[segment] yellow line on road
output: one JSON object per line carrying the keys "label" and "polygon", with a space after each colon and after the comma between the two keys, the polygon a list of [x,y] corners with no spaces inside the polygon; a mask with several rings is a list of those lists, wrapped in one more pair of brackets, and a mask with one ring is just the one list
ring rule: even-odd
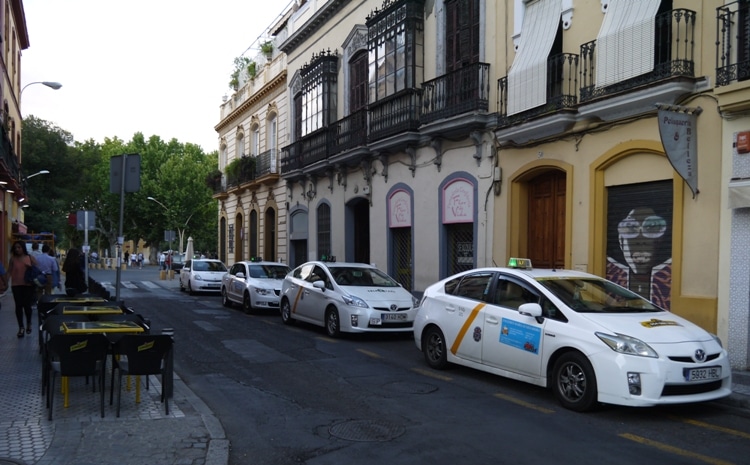
{"label": "yellow line on road", "polygon": [[734,465],[733,462],[730,462],[696,453],[645,438],[635,435],[627,433],[619,434],[620,437],[631,440],[638,443],[653,447],[662,451],[697,460],[714,465]]}
{"label": "yellow line on road", "polygon": [[433,371],[421,369],[422,368],[412,368],[412,371],[414,371],[425,376],[445,381],[452,381],[452,378],[446,376],[440,375]]}
{"label": "yellow line on road", "polygon": [[362,349],[357,349],[357,351],[364,354],[369,356],[373,358],[382,358],[379,354],[369,351]]}
{"label": "yellow line on road", "polygon": [[555,412],[554,410],[527,402],[517,398],[500,393],[495,393],[494,397],[498,398],[514,403],[518,405],[544,413],[550,414]]}
{"label": "yellow line on road", "polygon": [[332,343],[336,343],[340,342],[336,340],[328,337],[322,337],[318,336],[320,337],[316,337],[316,339],[327,342]]}
{"label": "yellow line on road", "polygon": [[736,430],[707,423],[700,421],[687,418],[682,418],[677,416],[669,415],[668,417],[673,420],[708,429],[732,435],[740,437],[747,439],[750,439],[750,433],[745,432]]}

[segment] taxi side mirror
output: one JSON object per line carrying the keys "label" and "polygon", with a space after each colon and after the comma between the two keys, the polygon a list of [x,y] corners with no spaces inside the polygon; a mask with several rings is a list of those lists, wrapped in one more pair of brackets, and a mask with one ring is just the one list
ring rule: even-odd
{"label": "taxi side mirror", "polygon": [[324,281],[320,280],[317,280],[312,283],[313,287],[317,288],[325,292],[326,288]]}
{"label": "taxi side mirror", "polygon": [[518,310],[519,314],[539,319],[542,315],[542,310],[541,306],[537,303],[527,303],[519,306]]}
{"label": "taxi side mirror", "polygon": [[242,272],[238,272],[235,276],[238,278],[243,279],[245,278],[245,274]]}

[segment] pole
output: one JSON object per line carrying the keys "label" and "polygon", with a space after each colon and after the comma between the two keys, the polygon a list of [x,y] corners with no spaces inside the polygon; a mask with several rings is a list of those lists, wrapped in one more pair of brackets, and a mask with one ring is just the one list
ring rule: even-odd
{"label": "pole", "polygon": [[88,254],[90,250],[88,241],[89,219],[88,211],[84,211],[84,242],[83,249],[84,253],[85,273],[85,282],[88,287],[89,284],[89,269]]}
{"label": "pole", "polygon": [[124,211],[125,191],[126,161],[127,153],[122,155],[121,177],[120,196],[121,194],[120,208],[117,251],[116,266],[117,264],[116,273],[116,301],[120,301],[121,273],[122,242],[124,241],[123,234]]}

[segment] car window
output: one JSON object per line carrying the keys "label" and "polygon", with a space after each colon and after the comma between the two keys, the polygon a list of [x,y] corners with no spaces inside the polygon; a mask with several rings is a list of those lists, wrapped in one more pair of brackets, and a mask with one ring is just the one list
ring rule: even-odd
{"label": "car window", "polygon": [[[195,271],[207,271],[208,267],[206,262],[194,261],[196,262],[192,262],[192,270]],[[186,267],[187,265],[188,267],[191,262],[189,259],[186,263]]]}
{"label": "car window", "polygon": [[197,262],[200,263],[205,267],[203,271],[218,272],[222,272],[226,271],[226,267],[222,262],[218,261],[212,261],[208,262]]}
{"label": "car window", "polygon": [[329,268],[331,274],[336,283],[343,286],[356,286],[379,287],[397,287],[400,285],[388,275],[375,268],[361,267],[352,267],[339,266]]}
{"label": "car window", "polygon": [[191,260],[189,260],[185,263],[184,267],[189,269],[191,266]]}
{"label": "car window", "polygon": [[236,275],[241,272],[243,273],[245,272],[245,268],[244,264],[240,263],[235,263],[230,269],[230,274],[232,275]]}
{"label": "car window", "polygon": [[495,291],[493,302],[497,305],[518,310],[520,306],[526,303],[539,303],[539,296],[529,288],[519,282],[514,281],[501,277],[498,281]]}
{"label": "car window", "polygon": [[319,280],[324,282],[326,288],[332,289],[332,284],[327,274],[323,268],[319,266],[315,266],[310,274],[306,280],[312,283]]}
{"label": "car window", "polygon": [[619,313],[656,312],[662,310],[636,293],[604,279],[590,279],[568,278],[565,279],[539,279],[538,282],[555,295],[574,311],[583,313],[596,312]]}
{"label": "car window", "polygon": [[310,280],[308,278],[313,268],[313,264],[306,264],[299,267],[294,270],[293,277],[298,279],[305,280]]}
{"label": "car window", "polygon": [[479,301],[487,301],[492,283],[494,273],[488,272],[478,272],[464,275],[460,282],[456,287],[454,291],[454,295]]}

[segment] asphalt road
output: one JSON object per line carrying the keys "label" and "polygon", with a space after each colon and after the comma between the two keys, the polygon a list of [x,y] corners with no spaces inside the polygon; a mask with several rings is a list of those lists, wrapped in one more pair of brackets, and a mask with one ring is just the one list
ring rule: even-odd
{"label": "asphalt road", "polygon": [[234,465],[341,464],[519,464],[559,463],[596,464],[746,464],[750,455],[750,422],[745,413],[715,403],[639,409],[604,406],[594,413],[580,414],[562,409],[548,390],[459,367],[440,372],[428,369],[409,335],[370,335],[329,339],[322,330],[308,325],[284,326],[276,312],[247,316],[237,308],[223,308],[218,295],[189,296],[176,290],[146,284],[147,271],[131,270],[123,273],[122,299],[152,320],[155,326],[175,328],[177,372],[193,391],[207,403],[221,421],[231,442],[230,463]]}

